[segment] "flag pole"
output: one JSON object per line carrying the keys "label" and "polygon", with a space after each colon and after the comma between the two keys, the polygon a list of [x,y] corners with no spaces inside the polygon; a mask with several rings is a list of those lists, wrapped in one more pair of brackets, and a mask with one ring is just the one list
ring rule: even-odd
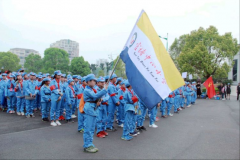
{"label": "flag pole", "polygon": [[119,55],[116,63],[111,73],[107,82],[107,84],[108,84],[111,78],[111,77],[113,74],[116,68],[117,64],[118,64],[120,59],[120,55]]}

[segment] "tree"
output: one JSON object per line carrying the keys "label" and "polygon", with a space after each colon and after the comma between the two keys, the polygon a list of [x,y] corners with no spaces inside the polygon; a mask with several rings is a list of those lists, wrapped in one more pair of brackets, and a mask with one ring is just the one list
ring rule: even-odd
{"label": "tree", "polygon": [[96,75],[97,65],[95,64],[91,64],[90,67],[92,71],[92,73]]}
{"label": "tree", "polygon": [[98,75],[99,76],[104,76],[104,71],[103,70],[99,70]]}
{"label": "tree", "polygon": [[43,61],[41,57],[41,56],[31,53],[31,54],[26,57],[25,60],[24,67],[27,72],[38,72],[42,69],[43,65]]}
{"label": "tree", "polygon": [[[124,62],[120,59],[122,58],[120,58],[118,63],[115,69],[115,72],[118,77],[122,77],[126,79],[127,77],[125,71],[125,66]],[[118,57],[114,60],[113,65],[114,67],[117,61]]]}
{"label": "tree", "polygon": [[101,70],[104,70],[105,66],[104,68],[104,63],[101,63],[100,66]]}
{"label": "tree", "polygon": [[169,50],[169,53],[171,57],[177,68],[179,68],[177,61],[177,59],[181,52],[184,46],[186,41],[187,35],[183,35],[178,38],[180,39],[175,38],[175,39]]}
{"label": "tree", "polygon": [[[219,35],[218,30],[213,26],[211,26],[205,30],[205,29],[201,27],[197,30],[192,31],[189,35],[187,35],[185,40],[184,45],[181,49],[181,52],[177,59],[178,65],[181,72],[187,72],[191,74],[197,74],[206,78],[210,77],[210,76],[215,74],[220,69],[224,66],[224,67],[228,66],[228,67],[232,66],[223,62],[232,62],[233,60],[234,55],[236,55],[239,50],[239,47],[237,43],[237,39],[232,37],[231,33],[226,33],[223,35]],[[228,64],[234,64],[230,63]]]}
{"label": "tree", "polygon": [[65,73],[69,71],[69,57],[68,53],[64,50],[56,48],[49,48],[44,51],[43,66],[42,72],[48,73],[47,72],[52,74],[52,71],[59,70],[61,70],[61,72]]}
{"label": "tree", "polygon": [[88,62],[84,60],[85,59],[81,56],[82,57],[76,57],[72,59],[70,67],[70,71],[72,74],[76,74],[78,75],[80,74],[81,76],[85,76],[91,73],[90,67],[88,66],[90,66]]}
{"label": "tree", "polygon": [[3,68],[3,70],[17,71],[20,67],[21,69],[21,65],[19,64],[20,60],[17,55],[10,52],[0,52],[0,68]]}

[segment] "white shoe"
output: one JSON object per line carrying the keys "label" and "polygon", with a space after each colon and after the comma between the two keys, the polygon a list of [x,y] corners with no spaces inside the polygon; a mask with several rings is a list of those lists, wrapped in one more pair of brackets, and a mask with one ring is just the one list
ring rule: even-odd
{"label": "white shoe", "polygon": [[54,121],[49,124],[52,126],[57,126],[57,125]]}
{"label": "white shoe", "polygon": [[186,107],[189,108],[191,106],[189,105]]}
{"label": "white shoe", "polygon": [[148,126],[152,128],[157,128],[158,126],[154,124]]}
{"label": "white shoe", "polygon": [[225,100],[225,98],[221,99],[224,100]]}
{"label": "white shoe", "polygon": [[170,113],[168,116],[172,116],[174,115]]}
{"label": "white shoe", "polygon": [[123,128],[125,126],[122,124],[117,126],[119,126],[119,127]]}
{"label": "white shoe", "polygon": [[21,112],[21,115],[24,116],[25,115],[24,112]]}
{"label": "white shoe", "polygon": [[17,115],[21,115],[21,113],[19,112],[17,112]]}
{"label": "white shoe", "polygon": [[60,126],[62,124],[58,121],[56,121],[56,124]]}
{"label": "white shoe", "polygon": [[179,108],[179,110],[182,110],[182,108]]}
{"label": "white shoe", "polygon": [[71,118],[76,118],[77,116],[73,114],[72,116],[71,114]]}

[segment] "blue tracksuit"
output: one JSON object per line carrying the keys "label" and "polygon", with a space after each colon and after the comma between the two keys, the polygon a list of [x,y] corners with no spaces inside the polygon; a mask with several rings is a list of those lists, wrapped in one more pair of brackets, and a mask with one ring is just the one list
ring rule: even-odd
{"label": "blue tracksuit", "polygon": [[[18,90],[16,87],[15,90],[16,95],[17,99],[17,112],[24,112],[24,104],[25,96],[23,84],[24,83],[23,81],[20,83],[17,82],[15,87],[18,86]],[[21,84],[22,82],[22,86]]]}
{"label": "blue tracksuit", "polygon": [[166,115],[165,111],[166,113],[167,103],[168,99],[167,98],[163,100],[160,108],[162,109],[160,109],[162,112],[162,116],[165,116]]}
{"label": "blue tracksuit", "polygon": [[[79,109],[78,110],[78,131],[82,130],[83,128],[84,130],[84,113],[80,113]],[[84,93],[85,86],[81,85],[77,92],[77,98],[78,96],[77,100],[78,98],[77,103],[77,108],[79,108],[79,103],[80,103],[82,97],[83,91]]]}
{"label": "blue tracksuit", "polygon": [[[50,118],[52,120],[58,120],[60,115],[60,113],[61,99],[59,102],[58,99],[63,92],[63,87],[61,82],[59,80],[59,87],[57,82],[56,79],[53,80],[52,80],[50,84],[51,94],[51,103]],[[55,118],[54,116],[55,114]]]}
{"label": "blue tracksuit", "polygon": [[186,89],[186,95],[187,99],[186,106],[190,105],[191,103],[191,98],[193,93],[190,87],[187,86]]}
{"label": "blue tracksuit", "polygon": [[186,94],[185,96],[186,91],[186,87],[184,86],[183,86],[181,87],[180,88],[181,95],[180,100],[180,107],[184,107],[185,102],[185,98]]}
{"label": "blue tracksuit", "polygon": [[108,94],[110,95],[108,108],[108,119],[107,128],[112,129],[114,120],[114,115],[116,107],[116,103],[120,102],[119,101],[117,94],[118,94],[117,90],[115,85],[110,82],[108,88]]}
{"label": "blue tracksuit", "polygon": [[0,106],[2,106],[4,108],[8,105],[4,102],[6,102],[5,92],[5,88],[7,84],[7,83],[9,80],[8,79],[4,80],[2,79],[0,82]]}
{"label": "blue tracksuit", "polygon": [[75,103],[76,98],[75,97],[75,92],[73,86],[68,86],[66,89],[65,93],[66,97],[66,107],[65,105],[66,109],[66,120],[67,120],[71,119],[72,111],[72,107],[75,106],[76,106]]}
{"label": "blue tracksuit", "polygon": [[191,98],[191,103],[194,104],[197,98],[197,89],[195,85],[192,85],[193,92],[193,96]]}
{"label": "blue tracksuit", "polygon": [[[33,81],[29,80],[28,82],[27,80],[25,84],[24,82],[25,87],[24,85],[25,96],[30,96],[30,94],[35,95],[38,93],[37,86],[37,84],[38,86],[37,81]],[[34,105],[35,100],[27,100],[26,98],[26,115],[33,115],[33,111]]]}
{"label": "blue tracksuit", "polygon": [[36,98],[35,104],[36,102],[35,107],[35,108],[39,109],[41,105],[41,100],[40,89],[42,81],[37,81],[38,87],[39,92],[37,93]]}
{"label": "blue tracksuit", "polygon": [[84,110],[85,114],[84,115],[84,132],[83,137],[84,143],[83,147],[86,148],[91,146],[95,147],[93,143],[93,138],[94,132],[95,130],[97,113],[96,108],[96,103],[92,103],[92,102],[97,100],[107,93],[107,90],[103,89],[97,93],[95,93],[91,87],[87,86],[86,87],[83,93],[84,101],[85,101]]}
{"label": "blue tracksuit", "polygon": [[[102,132],[100,131],[104,131],[106,130],[107,114],[107,106],[109,98],[109,96],[107,92],[103,97],[101,97],[103,101],[102,102],[100,106],[98,106],[97,111],[96,126],[97,124],[97,133]],[[99,92],[102,90],[99,88],[96,90]]]}
{"label": "blue tracksuit", "polygon": [[40,90],[41,99],[40,102],[41,100],[41,105],[42,119],[44,118],[48,118],[49,112],[49,110],[51,106],[51,101],[48,100],[51,100],[51,91],[49,86],[43,85]]}
{"label": "blue tracksuit", "polygon": [[134,123],[135,106],[134,102],[132,100],[133,95],[134,97],[133,93],[130,92],[133,92],[129,90],[129,89],[127,89],[124,94],[124,98],[125,104],[124,109],[125,107],[125,115],[123,131],[122,137],[127,138],[131,132],[132,130],[133,125],[136,125],[132,123]]}
{"label": "blue tracksuit", "polygon": [[8,108],[7,112],[12,111],[14,111],[14,99],[15,95],[14,88],[15,88],[14,84],[14,80],[10,81],[10,80],[6,83],[5,92],[5,96],[8,97],[7,102]]}
{"label": "blue tracksuit", "polygon": [[180,100],[181,96],[180,93],[179,88],[175,90],[174,93],[175,94],[174,101],[174,112],[177,112],[177,109],[180,108]]}
{"label": "blue tracksuit", "polygon": [[126,90],[125,88],[125,90],[121,88],[118,90],[118,96],[120,103],[120,105],[118,107],[118,115],[119,113],[118,121],[118,125],[124,124],[124,118],[125,112],[124,105],[125,107],[125,102],[123,96],[124,98],[124,94]]}
{"label": "blue tracksuit", "polygon": [[66,97],[65,93],[67,86],[68,88],[68,83],[66,82],[63,83],[62,81],[63,95],[61,100],[61,104],[59,114],[60,116],[63,115],[63,111],[66,105]]}
{"label": "blue tracksuit", "polygon": [[137,120],[137,126],[139,127],[143,126],[145,119],[147,108],[146,106],[140,98],[139,100],[139,108],[141,112],[141,113],[142,114],[138,115]]}

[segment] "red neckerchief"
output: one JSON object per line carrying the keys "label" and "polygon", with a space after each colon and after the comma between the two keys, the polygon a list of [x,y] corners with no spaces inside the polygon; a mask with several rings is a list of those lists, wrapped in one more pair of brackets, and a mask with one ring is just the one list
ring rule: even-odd
{"label": "red neckerchief", "polygon": [[41,80],[38,80],[38,82],[41,82]]}
{"label": "red neckerchief", "polygon": [[133,96],[134,96],[133,91],[129,89],[128,90],[132,95]]}
{"label": "red neckerchief", "polygon": [[86,86],[84,85],[82,85],[84,88],[84,90]]}
{"label": "red neckerchief", "polygon": [[13,88],[13,85],[11,81],[10,82],[11,84],[10,89]]}
{"label": "red neckerchief", "polygon": [[72,86],[70,84],[69,87],[70,87],[72,91],[74,96],[75,96],[75,92]]}
{"label": "red neckerchief", "polygon": [[20,81],[19,82],[22,89],[23,87],[22,82],[24,81],[22,80]]}
{"label": "red neckerchief", "polygon": [[120,89],[124,92],[126,91],[126,88],[121,87]]}
{"label": "red neckerchief", "polygon": [[92,88],[92,90],[95,92],[93,93],[97,93],[96,89]]}
{"label": "red neckerchief", "polygon": [[113,84],[115,86],[117,85],[112,83],[112,82],[109,83]]}
{"label": "red neckerchief", "polygon": [[60,84],[60,79],[55,79],[58,85],[58,89],[60,89],[60,87],[59,82]]}

